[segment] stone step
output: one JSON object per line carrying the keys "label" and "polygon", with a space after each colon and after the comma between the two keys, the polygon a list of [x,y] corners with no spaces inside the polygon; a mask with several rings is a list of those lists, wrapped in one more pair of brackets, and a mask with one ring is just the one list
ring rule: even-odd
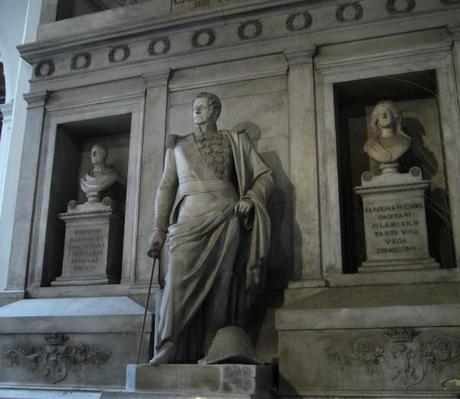
{"label": "stone step", "polygon": [[270,398],[273,385],[273,368],[269,366],[242,364],[225,364],[205,365],[183,364],[152,366],[147,364],[137,365],[132,364],[127,366],[126,379],[126,391],[107,390],[103,392],[101,399],[170,399],[174,398],[189,399],[230,399],[266,399]]}
{"label": "stone step", "polygon": [[200,394],[194,393],[174,393],[148,392],[106,391],[101,395],[100,399],[177,399],[247,399],[269,399],[272,397],[267,394],[260,395],[226,394],[222,394],[204,393]]}
{"label": "stone step", "polygon": [[100,391],[94,391],[70,389],[56,389],[34,388],[32,387],[28,388],[8,387],[0,388],[0,399],[98,399],[102,396]]}

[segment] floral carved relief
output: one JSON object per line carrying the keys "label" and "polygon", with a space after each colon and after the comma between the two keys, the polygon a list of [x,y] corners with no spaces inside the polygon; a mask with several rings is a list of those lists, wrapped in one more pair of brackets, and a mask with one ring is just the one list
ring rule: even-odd
{"label": "floral carved relief", "polygon": [[422,382],[430,371],[441,372],[449,365],[460,360],[460,342],[446,336],[440,336],[425,340],[419,337],[419,333],[412,328],[391,328],[374,337],[361,337],[351,341],[339,348],[328,349],[326,353],[329,360],[335,363],[342,369],[356,367],[363,369],[367,374],[371,375],[389,370],[391,379],[406,388],[414,387]]}
{"label": "floral carved relief", "polygon": [[67,344],[69,337],[60,333],[53,333],[44,335],[46,343],[42,345],[33,344],[29,343],[17,345],[6,350],[4,354],[11,368],[12,367],[21,367],[31,372],[40,373],[46,382],[54,384],[66,379],[69,372],[79,372],[83,367],[90,366],[102,366],[107,362],[111,355],[111,351],[103,349],[98,345],[82,343],[72,344]]}

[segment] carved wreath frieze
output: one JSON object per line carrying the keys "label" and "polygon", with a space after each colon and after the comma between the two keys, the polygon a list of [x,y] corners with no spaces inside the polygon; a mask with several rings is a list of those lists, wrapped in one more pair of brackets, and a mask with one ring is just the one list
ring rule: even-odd
{"label": "carved wreath frieze", "polygon": [[290,14],[286,22],[286,27],[288,31],[299,31],[307,29],[311,26],[313,21],[312,18],[311,14],[307,11],[303,13]]}
{"label": "carved wreath frieze", "polygon": [[20,344],[6,350],[4,354],[11,367],[21,367],[32,372],[40,373],[46,382],[54,384],[59,382],[65,379],[70,371],[75,372],[79,372],[83,367],[90,366],[102,366],[107,362],[111,355],[111,350],[102,349],[99,345],[82,343],[72,344],[66,344],[70,337],[60,333],[53,333],[44,335],[46,344],[40,345],[28,343],[24,344]]}
{"label": "carved wreath frieze", "polygon": [[343,4],[337,7],[336,14],[336,18],[338,22],[351,22],[360,20],[363,16],[363,7],[357,2],[353,3]]}
{"label": "carved wreath frieze", "polygon": [[[414,10],[416,5],[416,1],[414,0],[387,0],[386,7],[389,12],[389,13],[394,14],[406,13],[410,12]],[[400,6],[400,2],[404,2],[405,3],[403,7]]]}
{"label": "carved wreath frieze", "polygon": [[358,367],[362,369],[368,374],[384,373],[385,370],[390,370],[392,380],[407,388],[420,384],[425,378],[430,369],[440,372],[447,366],[460,360],[460,342],[445,336],[439,336],[432,339],[424,340],[418,337],[419,333],[412,328],[392,328],[375,337],[361,337],[348,342],[343,346],[326,350],[328,359],[334,362],[342,369],[353,367]]}

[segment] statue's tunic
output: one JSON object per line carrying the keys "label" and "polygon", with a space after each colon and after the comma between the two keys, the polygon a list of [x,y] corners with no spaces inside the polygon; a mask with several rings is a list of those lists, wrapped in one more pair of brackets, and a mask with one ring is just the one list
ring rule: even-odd
{"label": "statue's tunic", "polygon": [[[249,230],[248,241],[244,243],[245,250],[245,285],[247,289],[255,287],[259,282],[263,261],[269,252],[270,221],[265,207],[273,187],[272,171],[263,163],[246,134],[227,131],[220,131],[216,141],[201,141],[193,135],[175,137],[175,141],[167,151],[164,171],[155,202],[155,229],[167,230],[168,265],[156,334],[156,350],[169,341],[177,342],[180,336],[202,308],[206,308],[205,318],[220,318],[227,309],[226,304],[216,302],[215,295],[217,290],[220,298],[228,298],[229,281],[232,276],[236,258],[240,256],[240,231],[242,227]],[[254,202],[254,212],[242,221],[233,211],[238,200],[248,198]],[[198,212],[188,209],[187,201],[201,199],[200,195],[205,195],[206,202]]]}

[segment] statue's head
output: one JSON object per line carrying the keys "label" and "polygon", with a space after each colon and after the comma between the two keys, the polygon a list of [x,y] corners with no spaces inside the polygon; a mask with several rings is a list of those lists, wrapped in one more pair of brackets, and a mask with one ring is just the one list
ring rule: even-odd
{"label": "statue's head", "polygon": [[193,117],[195,124],[202,124],[210,121],[215,123],[219,117],[221,112],[222,106],[220,99],[215,95],[211,93],[203,92],[199,92],[195,97],[193,104]]}
{"label": "statue's head", "polygon": [[95,144],[91,149],[91,160],[92,164],[102,163],[106,163],[105,162],[107,158],[107,150],[101,146],[97,144]]}
{"label": "statue's head", "polygon": [[378,137],[381,135],[381,129],[393,128],[395,134],[401,131],[401,127],[402,115],[398,107],[395,102],[389,101],[380,101],[375,107],[372,112],[371,117],[371,126],[375,136]]}

